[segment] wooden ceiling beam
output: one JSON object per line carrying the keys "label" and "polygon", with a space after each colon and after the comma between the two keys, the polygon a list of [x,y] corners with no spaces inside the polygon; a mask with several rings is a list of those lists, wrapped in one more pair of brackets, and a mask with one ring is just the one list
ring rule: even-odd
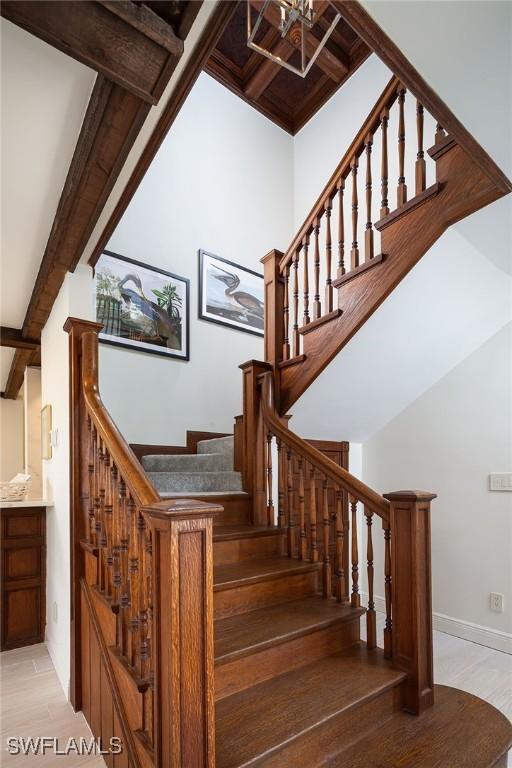
{"label": "wooden ceiling beam", "polygon": [[34,340],[23,338],[21,329],[18,329],[4,326],[0,326],[0,346],[22,349],[33,350],[37,349],[39,346],[39,342]]}
{"label": "wooden ceiling beam", "polygon": [[35,36],[102,74],[107,78],[150,104],[157,103],[169,79],[169,67],[173,68],[175,61],[183,53],[183,42],[175,34],[173,28],[147,7],[129,1],[91,0],[76,2],[68,0],[3,0],[1,7],[2,16]]}
{"label": "wooden ceiling beam", "polygon": [[[243,90],[247,98],[254,100],[258,99],[268,87],[281,70],[281,66],[260,54],[256,53],[259,61],[258,66],[244,82]],[[296,49],[285,39],[281,38],[277,30],[273,28],[268,30],[261,42],[261,46],[266,49],[271,51],[285,61],[289,60]]]}
{"label": "wooden ceiling beam", "polygon": [[35,351],[28,349],[16,349],[4,392],[1,393],[1,396],[6,399],[16,399],[20,389],[23,384],[25,368],[31,364]]}

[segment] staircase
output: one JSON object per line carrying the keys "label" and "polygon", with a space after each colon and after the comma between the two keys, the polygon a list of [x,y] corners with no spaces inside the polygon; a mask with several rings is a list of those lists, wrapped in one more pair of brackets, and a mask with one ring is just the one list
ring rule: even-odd
{"label": "staircase", "polygon": [[[339,767],[348,768],[504,768],[512,741],[512,727],[497,710],[467,693],[434,684],[431,616],[430,508],[436,494],[418,491],[397,491],[381,496],[290,429],[287,411],[449,225],[502,195],[490,178],[438,123],[428,156],[436,181],[427,188],[423,105],[416,103],[417,152],[410,198],[406,182],[405,151],[405,87],[394,77],[375,105],[286,253],[273,250],[265,258],[265,359],[242,364],[243,414],[235,419],[234,436],[203,439],[174,452],[145,452],[140,463],[110,418],[98,392],[98,324],[69,319],[72,394],[73,606],[72,645],[76,660],[71,695],[98,737],[120,736],[124,746],[122,765],[147,768]],[[397,174],[389,172],[388,129],[391,110],[398,112]],[[374,222],[372,150],[380,146],[380,218]],[[364,168],[365,234],[359,234],[359,167]],[[385,610],[379,622],[375,607],[375,584],[384,592]],[[398,178],[395,209],[390,203],[389,177]]]}

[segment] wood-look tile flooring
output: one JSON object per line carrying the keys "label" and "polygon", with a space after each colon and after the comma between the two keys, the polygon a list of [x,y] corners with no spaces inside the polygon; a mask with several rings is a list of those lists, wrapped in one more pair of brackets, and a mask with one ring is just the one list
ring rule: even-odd
{"label": "wood-look tile flooring", "polygon": [[[5,767],[18,766],[29,762],[38,766],[83,766],[87,768],[104,768],[105,764],[101,756],[57,756],[49,752],[44,756],[9,755],[6,750],[6,739],[11,736],[48,736],[59,737],[59,743],[65,743],[71,737],[81,737],[90,738],[90,731],[82,715],[75,714],[66,700],[45,645],[36,645],[0,654],[1,705],[0,710],[0,730],[2,742],[0,764]],[[512,720],[512,656],[439,632],[434,632],[435,677],[437,683],[454,686],[479,696],[495,706]],[[512,754],[509,758],[509,768],[512,768]]]}

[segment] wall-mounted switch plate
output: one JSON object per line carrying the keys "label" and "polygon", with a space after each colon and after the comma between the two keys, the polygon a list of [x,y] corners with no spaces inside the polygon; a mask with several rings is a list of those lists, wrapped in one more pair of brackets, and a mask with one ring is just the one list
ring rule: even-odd
{"label": "wall-mounted switch plate", "polygon": [[501,613],[504,609],[504,598],[503,594],[499,593],[491,592],[490,595],[490,607],[491,611]]}
{"label": "wall-mounted switch plate", "polygon": [[512,491],[512,472],[505,472],[503,473],[491,473],[489,476],[489,490],[494,491]]}

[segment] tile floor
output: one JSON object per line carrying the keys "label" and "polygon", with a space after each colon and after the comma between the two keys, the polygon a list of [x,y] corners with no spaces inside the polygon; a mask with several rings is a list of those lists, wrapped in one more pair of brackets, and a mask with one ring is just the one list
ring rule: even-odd
{"label": "tile floor", "polygon": [[[10,736],[57,736],[63,744],[71,737],[81,737],[90,738],[90,732],[83,716],[75,713],[67,702],[45,645],[36,645],[0,654],[1,707],[0,712],[0,731],[2,742],[1,765],[7,768],[28,763],[40,766],[83,766],[87,768],[104,768],[105,764],[101,756],[56,756],[49,752],[44,756],[14,756],[6,753],[6,738]],[[512,656],[439,632],[434,632],[435,675],[436,682],[457,687],[479,696],[494,705],[512,720]],[[512,768],[512,755],[509,755],[509,768]]]}

